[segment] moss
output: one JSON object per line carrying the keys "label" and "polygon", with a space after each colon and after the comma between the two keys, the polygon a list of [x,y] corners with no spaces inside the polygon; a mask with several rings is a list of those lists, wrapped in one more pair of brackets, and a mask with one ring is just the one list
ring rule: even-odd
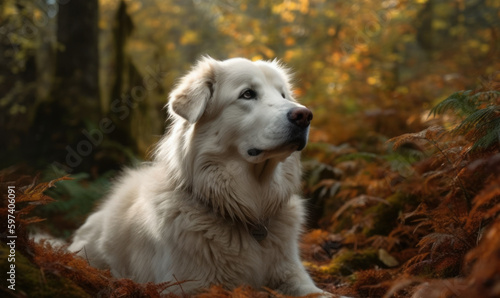
{"label": "moss", "polygon": [[[9,268],[11,264],[15,264],[15,291],[12,292],[13,296],[16,295],[31,297],[91,297],[87,293],[68,279],[52,274],[44,274],[44,272],[18,251],[16,249],[15,259],[15,263],[8,263],[9,248],[3,243],[0,244],[0,268]],[[2,287],[9,291],[7,287],[8,285],[6,279],[2,279]]]}
{"label": "moss", "polygon": [[407,205],[416,206],[418,203],[413,197],[407,194],[396,193],[386,198],[386,200],[389,204],[389,205],[381,203],[367,209],[366,208],[365,214],[369,214],[373,215],[373,225],[365,228],[363,232],[368,237],[375,235],[388,235],[394,228],[397,224],[397,220],[401,212],[405,212],[404,211]]}
{"label": "moss", "polygon": [[[336,222],[335,223],[330,229],[332,233],[340,233],[345,230],[347,230],[353,226],[353,221],[351,216],[340,216]],[[346,211],[349,212],[350,210]]]}
{"label": "moss", "polygon": [[352,274],[356,271],[361,270],[372,268],[375,266],[384,266],[378,258],[378,254],[377,250],[373,249],[366,249],[361,251],[345,250],[341,250],[334,256],[329,265],[322,266],[322,271],[329,274],[347,276]]}

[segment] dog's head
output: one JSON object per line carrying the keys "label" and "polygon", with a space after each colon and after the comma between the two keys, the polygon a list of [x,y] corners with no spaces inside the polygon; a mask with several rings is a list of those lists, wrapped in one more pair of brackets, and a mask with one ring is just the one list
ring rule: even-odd
{"label": "dog's head", "polygon": [[211,139],[211,145],[205,146],[222,153],[232,149],[250,163],[259,163],[273,158],[284,159],[294,152],[301,150],[306,146],[310,122],[313,116],[310,110],[297,103],[293,97],[288,72],[276,61],[271,62],[261,61],[254,62],[240,58],[219,61],[206,57],[199,61],[171,93],[169,105],[170,113],[177,115],[177,120],[184,121],[188,125],[192,126],[198,135],[202,135],[204,140]]}

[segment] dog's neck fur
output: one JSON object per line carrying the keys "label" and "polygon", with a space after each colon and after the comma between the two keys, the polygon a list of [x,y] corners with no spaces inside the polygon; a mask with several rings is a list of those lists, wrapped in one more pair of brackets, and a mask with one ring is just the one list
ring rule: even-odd
{"label": "dog's neck fur", "polygon": [[261,163],[256,164],[250,167],[252,170],[255,179],[261,183],[265,183],[268,179],[269,180],[274,178],[272,177],[275,173],[275,171],[280,162],[279,160],[275,159],[268,159]]}
{"label": "dog's neck fur", "polygon": [[[192,128],[176,123],[166,137],[167,141],[162,141],[157,149],[155,161],[161,163],[165,168],[165,175],[173,176],[171,188],[180,189],[189,192],[209,209],[225,219],[242,223],[249,229],[253,227],[265,224],[269,218],[276,214],[292,195],[299,191],[301,170],[300,165],[300,155],[297,151],[284,160],[270,159],[258,164],[253,164],[246,161],[236,152],[214,152],[212,148],[200,148],[196,143]],[[168,139],[184,141],[179,143],[168,142]],[[182,177],[192,177],[191,181],[183,180]]]}
{"label": "dog's neck fur", "polygon": [[288,178],[285,172],[295,158],[290,156],[291,160],[281,163],[272,160],[256,165],[241,161],[239,163],[226,158],[218,159],[212,156],[206,156],[201,155],[195,163],[195,174],[193,182],[190,187],[194,195],[211,207],[213,211],[225,218],[252,226],[264,224],[269,218],[276,214],[296,191],[296,189],[287,188],[286,185],[298,185],[284,182],[284,179],[295,178],[288,172]]}

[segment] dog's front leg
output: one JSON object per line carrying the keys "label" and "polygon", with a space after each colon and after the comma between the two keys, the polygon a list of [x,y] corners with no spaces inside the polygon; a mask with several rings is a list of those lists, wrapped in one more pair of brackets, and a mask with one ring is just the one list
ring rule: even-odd
{"label": "dog's front leg", "polygon": [[303,296],[311,294],[318,294],[318,297],[333,297],[333,295],[318,288],[315,285],[311,278],[301,263],[298,257],[293,259],[283,260],[282,265],[276,267],[275,277],[277,282],[274,288],[285,295],[298,296]]}

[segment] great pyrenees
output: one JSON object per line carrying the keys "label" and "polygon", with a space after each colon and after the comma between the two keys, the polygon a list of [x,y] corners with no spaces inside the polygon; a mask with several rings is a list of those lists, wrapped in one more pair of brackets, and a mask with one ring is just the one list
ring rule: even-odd
{"label": "great pyrenees", "polygon": [[312,112],[294,100],[288,71],[277,62],[252,61],[241,58],[219,61],[206,57],[198,62],[171,93],[168,105],[171,121],[170,130],[159,143],[152,162],[137,169],[128,170],[115,185],[107,199],[76,233],[69,249],[76,252],[97,268],[109,268],[114,276],[128,278],[141,282],[185,281],[180,285],[168,288],[174,293],[192,294],[211,285],[221,285],[229,289],[242,285],[249,285],[256,288],[269,287],[284,294],[297,296],[315,293],[328,294],[317,288],[301,263],[299,256],[298,242],[304,220],[304,200],[298,195],[301,175],[300,152],[306,145]]}

